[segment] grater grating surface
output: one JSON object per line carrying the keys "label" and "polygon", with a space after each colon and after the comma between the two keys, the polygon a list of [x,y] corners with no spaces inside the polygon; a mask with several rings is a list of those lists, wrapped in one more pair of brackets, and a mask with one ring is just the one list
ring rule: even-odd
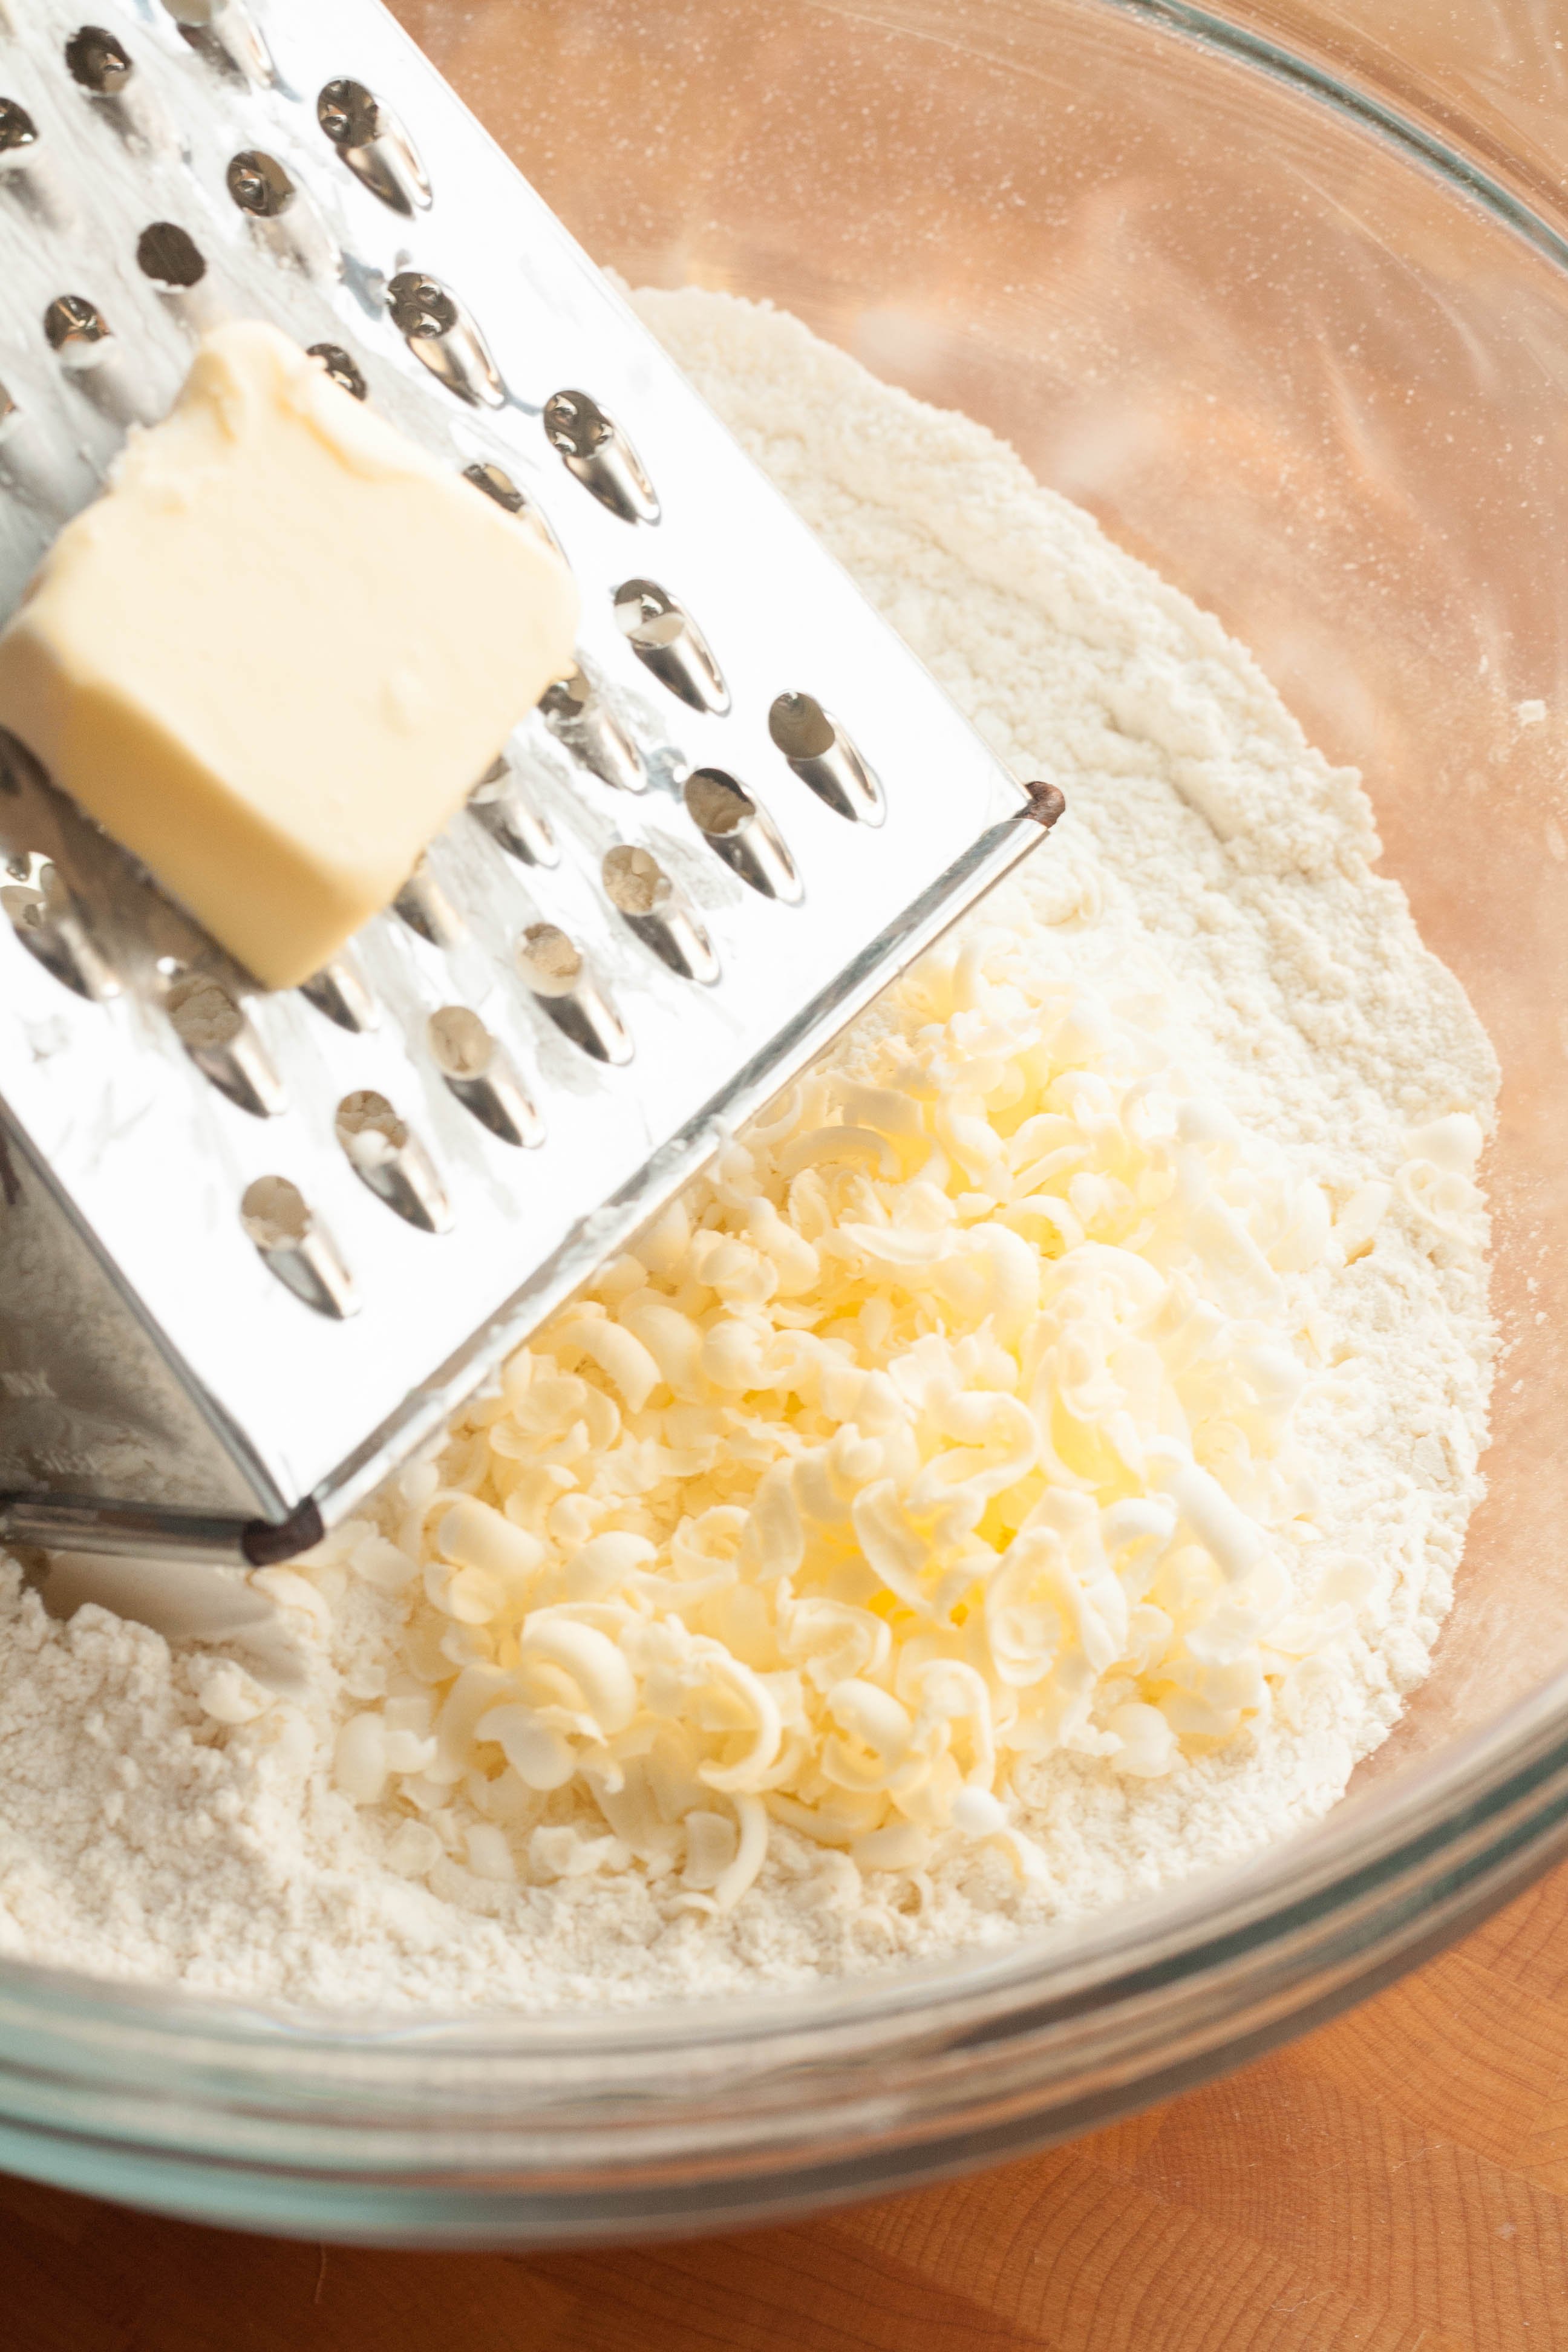
{"label": "grater grating surface", "polygon": [[[51,0],[0,1],[0,238],[9,292],[0,328],[0,598],[7,611],[60,524],[95,493],[129,423],[167,411],[203,327],[231,314],[271,319],[407,433],[546,530],[572,564],[584,603],[579,673],[551,692],[389,908],[305,990],[264,995],[12,746],[0,752],[0,1532],[79,1547],[287,1557],[434,1433],[497,1359],[571,1292],[896,972],[1037,842],[1060,795],[1025,795],[728,436],[573,241],[375,0],[314,0],[308,10],[126,6],[89,26]],[[222,583],[243,635],[246,582]]]}

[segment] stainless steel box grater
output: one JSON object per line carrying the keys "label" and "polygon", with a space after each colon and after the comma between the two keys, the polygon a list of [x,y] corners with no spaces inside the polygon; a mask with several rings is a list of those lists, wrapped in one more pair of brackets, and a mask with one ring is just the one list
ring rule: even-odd
{"label": "stainless steel box grater", "polygon": [[[53,0],[0,0],[0,597],[7,610],[62,521],[94,495],[128,425],[167,411],[203,327],[227,314],[269,318],[423,444],[553,538],[574,568],[584,605],[578,672],[552,691],[387,911],[305,990],[264,994],[10,743],[0,753],[0,1532],[78,1548],[279,1559],[306,1545],[438,1427],[479,1381],[894,974],[1037,841],[1060,796],[1019,789],[726,435],[610,288],[375,0],[246,9],[236,0],[140,0],[86,24]],[[247,582],[215,581],[244,635]]]}

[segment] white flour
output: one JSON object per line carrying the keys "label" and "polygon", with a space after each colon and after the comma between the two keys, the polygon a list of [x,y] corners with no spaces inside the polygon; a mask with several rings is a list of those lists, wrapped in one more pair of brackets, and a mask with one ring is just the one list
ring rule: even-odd
{"label": "white flour", "polygon": [[[1490,1124],[1494,1059],[1459,988],[1419,944],[1401,891],[1369,870],[1376,842],[1358,781],[1314,754],[1248,656],[1185,599],[1107,542],[1089,518],[1042,489],[984,430],[884,388],[787,318],[703,294],[642,297],[643,313],[742,440],[1017,773],[1058,781],[1070,812],[1023,884],[1035,922],[1055,927],[1092,966],[1146,961],[1190,1038],[1189,1063],[1243,1124],[1281,1144],[1330,1196],[1350,1245],[1314,1274],[1316,1372],[1296,1425],[1319,1470],[1318,1524],[1376,1564],[1374,1590],[1337,1654],[1305,1681],[1295,1711],[1161,1780],[1128,1780],[1092,1757],[1059,1753],[1019,1766],[1015,1784],[1051,1867],[1048,1886],[1023,1887],[994,1846],[944,1855],[927,1871],[869,1870],[777,1831],[761,1879],[731,1916],[703,1918],[634,1868],[512,1887],[429,1854],[435,1833],[390,1804],[351,1805],[330,1772],[337,1722],[382,1693],[405,1602],[335,1569],[294,1593],[310,1605],[306,1700],[272,1706],[237,1666],[88,1608],[63,1628],[0,1570],[0,1951],[208,1990],[343,2002],[551,2004],[707,1993],[1006,1938],[1051,1916],[1100,1906],[1249,1852],[1323,1811],[1420,1678],[1450,1596],[1484,1436],[1489,1356],[1480,1213],[1408,1135],[1457,1111]],[[1373,1245],[1357,1255],[1355,1222],[1382,1200],[1368,1185],[1392,1188]]]}

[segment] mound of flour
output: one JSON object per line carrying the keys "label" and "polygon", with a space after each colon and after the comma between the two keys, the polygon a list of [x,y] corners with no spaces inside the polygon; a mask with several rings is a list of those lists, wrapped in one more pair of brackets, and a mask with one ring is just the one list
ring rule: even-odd
{"label": "mound of flour", "polygon": [[762,1878],[730,1916],[703,1917],[633,1868],[508,1885],[458,1865],[405,1810],[348,1801],[331,1769],[340,1722],[384,1690],[407,1608],[396,1591],[336,1570],[285,1579],[304,1675],[299,1696],[274,1704],[234,1656],[180,1647],[91,1607],[63,1626],[47,1617],[15,1567],[0,1571],[0,1952],[214,1990],[337,2003],[556,2005],[709,1994],[995,1942],[1240,1857],[1323,1812],[1420,1679],[1451,1593],[1484,1441],[1490,1355],[1481,1208],[1468,1185],[1411,1182],[1460,1113],[1489,1127],[1497,1070],[1458,984],[1421,946],[1400,888],[1372,872],[1377,845],[1357,778],[1318,757],[1246,652],[974,425],[890,391],[783,314],[689,291],[639,297],[642,314],[738,436],[1015,771],[1059,782],[1070,813],[1019,884],[1029,913],[1093,967],[1147,968],[1204,1086],[1324,1189],[1342,1238],[1313,1276],[1312,1379],[1297,1414],[1298,1436],[1319,1467],[1316,1522],[1377,1564],[1357,1623],[1291,1710],[1158,1780],[1128,1780],[1094,1757],[1059,1753],[1020,1765],[1015,1784],[1050,1867],[1047,1885],[1024,1885],[994,1848],[948,1857],[926,1871],[868,1870],[788,1831],[775,1832]]}

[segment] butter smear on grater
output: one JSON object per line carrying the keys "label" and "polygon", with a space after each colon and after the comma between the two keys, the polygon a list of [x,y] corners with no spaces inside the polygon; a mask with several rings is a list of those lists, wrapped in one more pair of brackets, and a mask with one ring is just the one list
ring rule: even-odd
{"label": "butter smear on grater", "polygon": [[60,784],[260,980],[277,988],[304,981],[395,893],[547,685],[572,667],[578,599],[566,568],[535,534],[364,407],[277,329],[239,320],[207,334],[171,415],[131,437],[106,493],[64,528],[0,641],[0,721],[23,740]]}

